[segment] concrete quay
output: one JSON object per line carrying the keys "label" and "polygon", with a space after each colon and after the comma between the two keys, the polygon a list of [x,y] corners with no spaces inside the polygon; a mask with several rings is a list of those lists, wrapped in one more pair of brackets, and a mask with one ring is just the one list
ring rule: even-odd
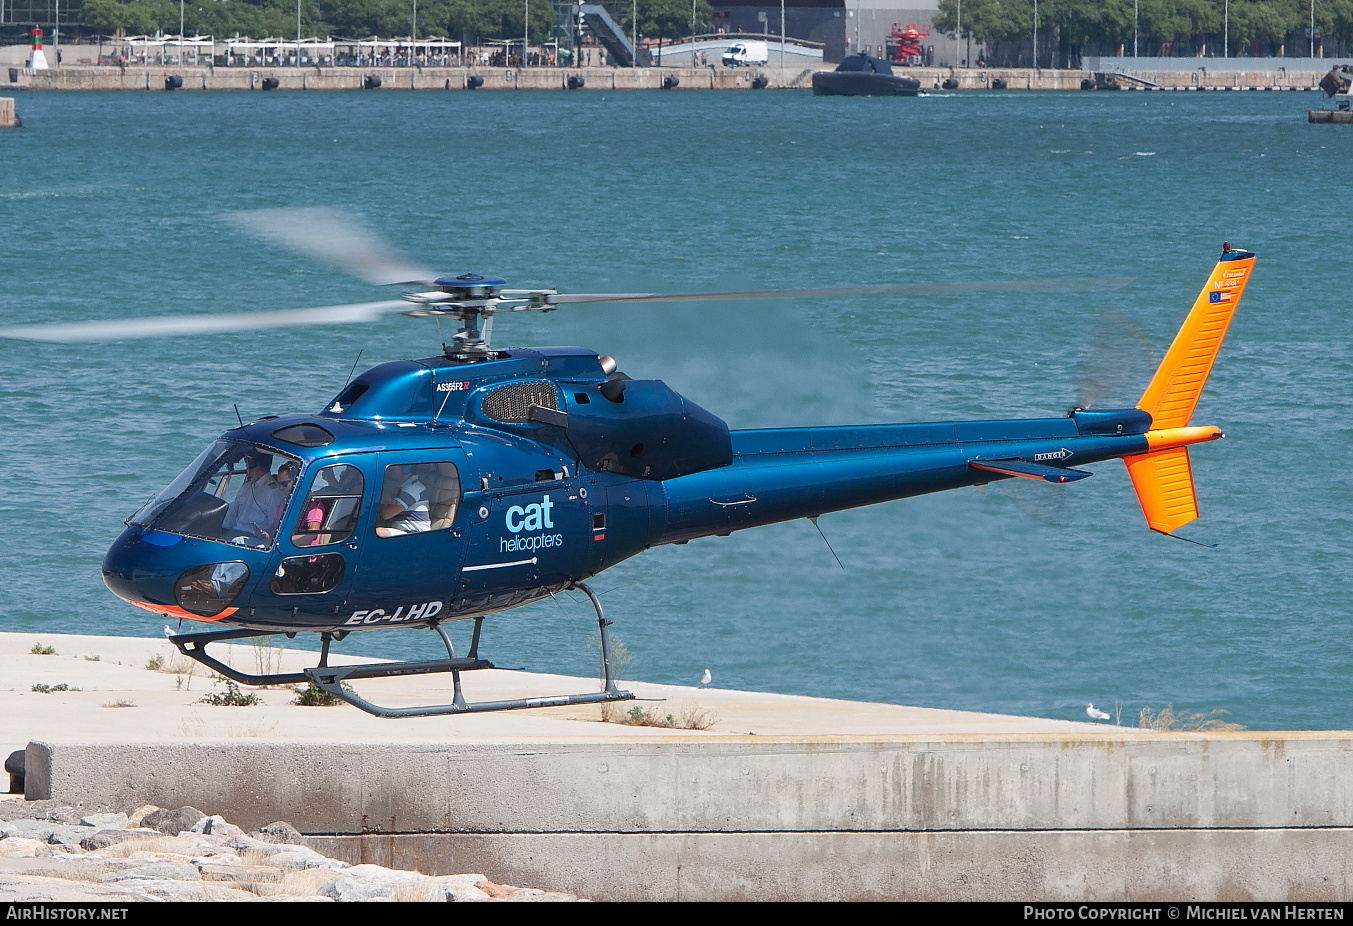
{"label": "concrete quay", "polygon": [[[1353,732],[1163,733],[1077,722],[626,682],[660,712],[693,706],[719,718],[707,731],[602,724],[597,705],[410,720],[382,720],[351,709],[290,706],[291,691],[264,690],[262,707],[210,707],[198,702],[213,684],[160,639],[0,633],[0,752],[26,747],[25,797],[119,807],[192,805],[250,829],[283,818],[307,835],[310,846],[334,858],[440,874],[478,870],[492,879],[610,900],[744,899],[1105,900],[1350,900],[1353,887]],[[487,670],[465,675],[468,697],[491,698],[588,690],[594,681]],[[363,694],[385,704],[447,703],[451,680],[424,676],[358,683]],[[242,644],[230,648],[229,660],[243,667],[295,670],[310,654]]]}
{"label": "concrete quay", "polygon": [[[41,72],[12,67],[0,71],[0,86],[13,89],[102,91],[113,90],[163,91],[240,90],[363,90],[371,77],[381,81],[377,90],[566,90],[570,78],[582,78],[585,86],[577,92],[664,89],[664,80],[677,79],[675,90],[755,90],[758,77],[764,80],[764,89],[810,89],[812,72],[830,67],[688,68],[454,68],[333,68],[128,66],[124,67],[67,65]],[[1134,72],[1135,76],[1116,78],[1121,89],[1169,91],[1316,90],[1325,71],[1216,71]],[[898,68],[898,72],[918,78],[923,89],[940,90],[946,80],[956,80],[958,90],[1080,90],[1097,76],[1091,71],[1063,69],[973,68]],[[165,81],[177,77],[182,83],[171,89]]]}
{"label": "concrete quay", "polygon": [[[10,88],[99,91],[111,90],[190,91],[213,90],[367,90],[370,77],[381,81],[372,91],[409,90],[567,90],[569,78],[582,78],[585,85],[578,92],[616,90],[664,90],[664,80],[677,78],[677,90],[752,89],[757,76],[765,76],[772,88],[810,88],[812,69],[799,67],[753,69],[699,68],[492,68],[488,67],[406,68],[185,67],[145,66],[113,67],[68,65],[43,71],[12,68],[0,73],[0,79],[8,78]],[[169,88],[166,78],[181,78],[181,86]]]}

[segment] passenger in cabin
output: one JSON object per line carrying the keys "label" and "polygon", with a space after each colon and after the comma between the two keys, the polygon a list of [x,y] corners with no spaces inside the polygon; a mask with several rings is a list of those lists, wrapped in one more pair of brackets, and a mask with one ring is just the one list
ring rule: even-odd
{"label": "passenger in cabin", "polygon": [[376,528],[376,534],[384,538],[431,530],[431,522],[426,487],[419,478],[413,465],[404,465],[386,467],[386,491],[395,479],[401,479],[389,501],[380,505],[378,509],[379,519],[386,523]]}
{"label": "passenger in cabin", "polygon": [[[348,537],[355,523],[364,483],[358,469],[354,466],[338,464],[324,467],[319,473],[309,495],[301,507],[301,514],[291,543],[297,546],[318,546],[342,541]],[[320,533],[326,529],[326,524],[330,532]]]}
{"label": "passenger in cabin", "polygon": [[280,522],[283,512],[292,490],[296,483],[299,472],[299,464],[293,461],[287,461],[278,468],[275,479],[281,491],[277,504],[276,521]]}

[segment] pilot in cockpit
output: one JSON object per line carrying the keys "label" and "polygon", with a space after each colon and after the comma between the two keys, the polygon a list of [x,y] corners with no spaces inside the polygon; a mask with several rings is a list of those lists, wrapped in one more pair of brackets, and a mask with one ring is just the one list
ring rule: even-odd
{"label": "pilot in cockpit", "polygon": [[246,480],[230,502],[222,522],[223,531],[231,542],[254,545],[271,540],[275,531],[279,508],[286,496],[286,491],[271,474],[272,456],[257,450],[244,454]]}

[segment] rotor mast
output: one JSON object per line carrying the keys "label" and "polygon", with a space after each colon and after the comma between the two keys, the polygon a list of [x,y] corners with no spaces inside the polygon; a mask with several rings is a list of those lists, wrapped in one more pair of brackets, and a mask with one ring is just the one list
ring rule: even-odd
{"label": "rotor mast", "polygon": [[419,307],[402,313],[411,316],[449,316],[459,320],[461,325],[449,344],[442,344],[447,359],[465,362],[476,362],[492,359],[494,354],[490,347],[490,336],[494,314],[504,311],[551,311],[556,307],[547,301],[547,297],[558,293],[554,289],[504,290],[505,279],[472,273],[437,278],[434,283],[439,289],[432,291],[406,294],[401,298]]}

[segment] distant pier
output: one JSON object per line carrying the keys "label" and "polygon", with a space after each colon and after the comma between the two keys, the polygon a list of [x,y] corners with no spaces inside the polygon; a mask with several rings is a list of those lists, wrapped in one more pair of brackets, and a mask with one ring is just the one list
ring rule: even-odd
{"label": "distant pier", "polygon": [[[68,65],[43,71],[12,67],[0,72],[0,88],[7,75],[9,89],[94,91],[331,90],[571,90],[576,91],[810,89],[812,72],[832,66],[795,66],[610,68],[396,67],[213,67]],[[897,68],[898,72],[918,78],[924,90],[1178,91],[1314,91],[1327,70],[1261,70],[1126,72],[1059,69],[999,68]]]}

